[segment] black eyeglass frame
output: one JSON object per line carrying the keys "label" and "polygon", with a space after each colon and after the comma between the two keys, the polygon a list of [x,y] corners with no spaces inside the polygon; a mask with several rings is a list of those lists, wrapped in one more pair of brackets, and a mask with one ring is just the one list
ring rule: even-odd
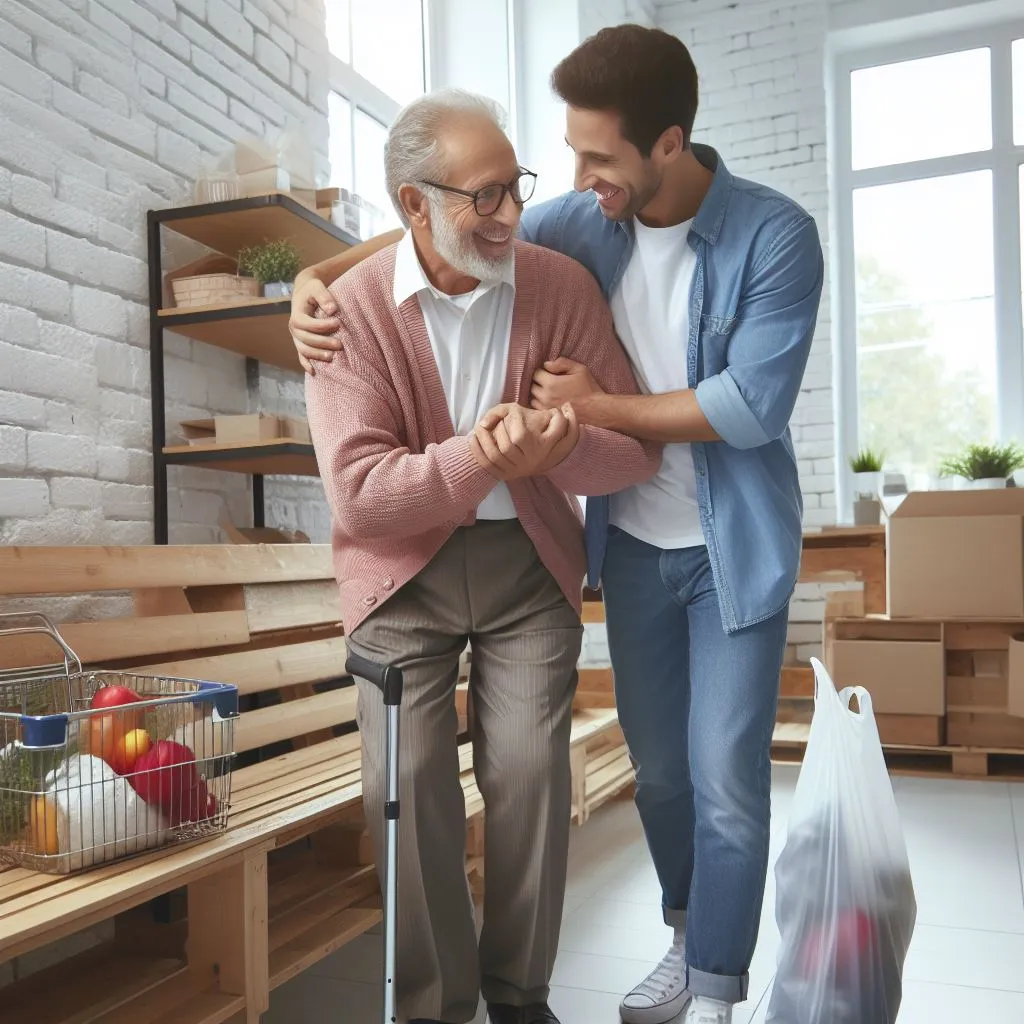
{"label": "black eyeglass frame", "polygon": [[[512,195],[513,202],[522,207],[534,194],[538,174],[521,167],[518,175],[510,182],[506,184],[493,183],[486,185],[475,191],[469,191],[427,180],[423,180],[418,183],[446,192],[462,196],[473,201],[474,209],[478,216],[484,217],[492,215],[502,206],[506,194]],[[480,209],[479,200],[480,194],[495,187],[499,189],[498,201],[485,211]],[[533,184],[528,195],[524,197],[518,183],[524,178],[528,178]],[[513,189],[518,189],[520,195],[517,199]]]}

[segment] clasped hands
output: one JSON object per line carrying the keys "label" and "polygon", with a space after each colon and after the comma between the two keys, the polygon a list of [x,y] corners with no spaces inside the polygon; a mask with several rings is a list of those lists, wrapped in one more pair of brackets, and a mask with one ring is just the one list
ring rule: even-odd
{"label": "clasped hands", "polygon": [[547,363],[534,376],[531,392],[531,408],[513,404],[502,404],[489,411],[476,427],[470,438],[471,449],[478,462],[500,481],[546,473],[558,465],[572,452],[579,440],[580,423],[574,402],[601,390],[585,366],[567,359],[561,358]]}

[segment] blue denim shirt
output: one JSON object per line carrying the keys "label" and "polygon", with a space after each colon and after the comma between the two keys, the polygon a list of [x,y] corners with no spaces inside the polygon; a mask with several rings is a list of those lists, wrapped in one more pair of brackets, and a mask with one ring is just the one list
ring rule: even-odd
{"label": "blue denim shirt", "polygon": [[[701,522],[720,602],[723,627],[730,633],[773,616],[785,606],[797,581],[801,551],[803,503],[789,425],[810,351],[824,278],[823,252],[814,220],[793,201],[766,187],[732,176],[715,150],[695,144],[694,153],[714,174],[713,182],[694,219],[688,238],[697,258],[691,293],[687,363],[688,381],[704,414],[722,441],[692,444]],[[610,299],[631,257],[634,241],[632,223],[615,223],[604,218],[592,194],[572,192],[526,210],[519,231],[524,240],[560,251],[587,266]],[[609,502],[607,497],[587,499],[586,527],[589,586],[599,585],[608,536]]]}

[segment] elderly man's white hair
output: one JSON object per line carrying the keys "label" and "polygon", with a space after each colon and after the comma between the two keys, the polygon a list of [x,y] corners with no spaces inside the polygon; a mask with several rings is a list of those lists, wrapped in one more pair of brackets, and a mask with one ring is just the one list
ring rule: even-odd
{"label": "elderly man's white hair", "polygon": [[505,118],[502,108],[490,98],[453,88],[434,91],[412,102],[400,111],[389,131],[384,150],[385,177],[388,194],[403,225],[408,227],[408,220],[399,200],[399,190],[406,184],[415,185],[424,180],[440,180],[445,172],[443,148],[440,144],[440,132],[446,121],[463,114],[483,115],[504,132]]}

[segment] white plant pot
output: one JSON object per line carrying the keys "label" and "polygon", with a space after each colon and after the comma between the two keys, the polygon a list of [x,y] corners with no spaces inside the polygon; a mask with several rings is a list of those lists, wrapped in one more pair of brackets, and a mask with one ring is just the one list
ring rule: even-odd
{"label": "white plant pot", "polygon": [[985,479],[974,480],[970,482],[970,489],[978,490],[999,489],[1005,489],[1007,484],[1006,478],[987,478]]}
{"label": "white plant pot", "polygon": [[883,473],[879,472],[864,472],[854,473],[854,492],[856,496],[860,496],[872,498],[877,497],[881,489]]}
{"label": "white plant pot", "polygon": [[879,499],[869,498],[856,499],[853,505],[854,521],[854,526],[871,526],[880,525],[882,507]]}
{"label": "white plant pot", "polygon": [[286,298],[291,296],[293,289],[293,282],[269,282],[264,285],[263,290],[264,297],[271,298]]}

